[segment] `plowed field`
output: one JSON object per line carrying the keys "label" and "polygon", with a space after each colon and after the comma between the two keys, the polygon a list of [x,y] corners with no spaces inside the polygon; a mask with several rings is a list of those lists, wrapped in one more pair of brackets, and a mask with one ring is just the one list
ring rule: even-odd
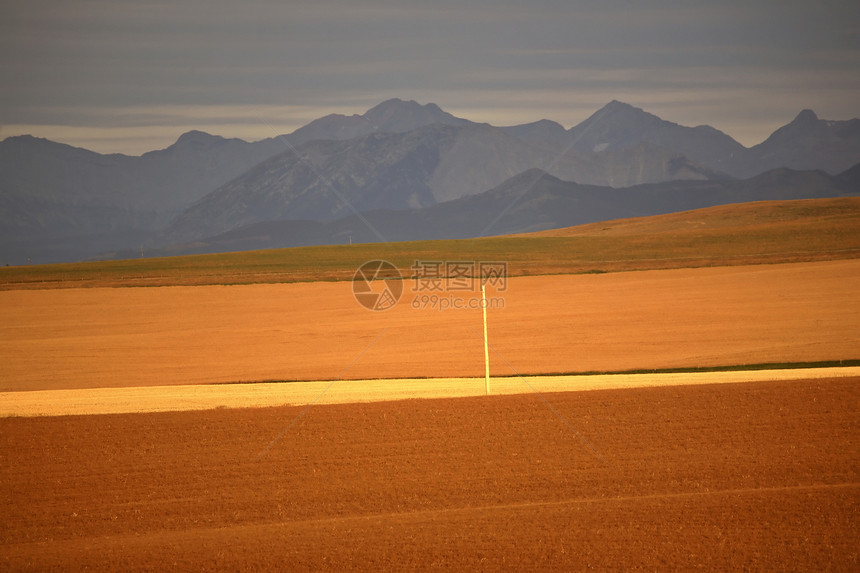
{"label": "plowed field", "polygon": [[14,570],[79,569],[279,569],[284,570],[403,569],[504,570],[656,569],[857,570],[860,521],[859,378],[767,382],[484,397],[190,412],[0,419],[0,568]]}

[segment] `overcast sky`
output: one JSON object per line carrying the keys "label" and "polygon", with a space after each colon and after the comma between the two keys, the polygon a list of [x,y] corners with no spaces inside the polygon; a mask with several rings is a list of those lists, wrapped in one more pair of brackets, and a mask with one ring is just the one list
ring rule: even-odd
{"label": "overcast sky", "polygon": [[167,146],[189,129],[252,140],[285,133],[327,113],[360,113],[391,96],[435,103],[455,115],[502,126],[549,118],[571,128],[615,98],[683,125],[710,124],[749,146],[760,142],[806,107],[828,120],[860,117],[860,3],[855,0],[583,1],[469,1],[181,0],[126,2],[115,0],[0,0],[0,138],[28,133],[104,152],[138,153]]}

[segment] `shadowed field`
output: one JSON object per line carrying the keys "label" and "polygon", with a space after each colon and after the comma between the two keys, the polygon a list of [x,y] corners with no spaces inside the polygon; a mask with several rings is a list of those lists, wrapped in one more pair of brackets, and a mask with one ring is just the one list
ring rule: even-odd
{"label": "shadowed field", "polygon": [[572,393],[389,402],[172,413],[0,419],[0,562],[5,569],[93,568],[103,570],[150,568],[218,569],[277,568],[294,570],[391,569],[653,569],[854,570],[859,566],[856,538],[860,508],[860,467],[856,453],[860,379],[843,379],[593,391]]}

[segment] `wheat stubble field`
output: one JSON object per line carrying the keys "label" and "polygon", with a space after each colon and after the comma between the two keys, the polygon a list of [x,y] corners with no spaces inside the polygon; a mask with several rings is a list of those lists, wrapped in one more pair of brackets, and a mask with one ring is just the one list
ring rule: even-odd
{"label": "wheat stubble field", "polygon": [[[0,291],[0,391],[164,385],[269,380],[310,380],[482,376],[484,368],[480,309],[413,309],[414,294],[407,286],[402,301],[388,312],[372,312],[355,303],[349,282],[257,285]],[[507,291],[487,293],[503,300],[504,308],[490,309],[491,374],[497,376],[787,362],[807,362],[855,358],[860,345],[860,304],[856,303],[860,259],[838,261],[578,275],[509,278]]]}
{"label": "wheat stubble field", "polygon": [[[591,274],[512,277],[489,319],[494,396],[449,397],[460,382],[475,385],[483,371],[480,311],[413,309],[408,288],[399,305],[384,314],[367,311],[353,300],[349,282],[19,290],[0,291],[0,407],[22,396],[76,396],[79,415],[7,415],[0,420],[0,561],[9,570],[266,569],[312,570],[447,569],[511,570],[650,569],[857,570],[858,564],[860,378],[850,369],[827,369],[769,380],[765,372],[739,372],[714,384],[696,374],[671,374],[671,386],[600,388],[603,378],[563,378],[543,387],[528,375],[594,371],[854,360],[860,347],[859,259]],[[213,409],[152,412],[146,406],[148,392],[243,389],[252,393],[309,387],[302,405],[221,402]],[[108,391],[138,391],[114,414],[85,414]],[[423,385],[419,399],[402,399],[406,384]],[[340,404],[334,396],[346,389],[360,397]],[[239,385],[232,382],[321,381]],[[504,386],[518,386],[520,393],[500,394]]]}

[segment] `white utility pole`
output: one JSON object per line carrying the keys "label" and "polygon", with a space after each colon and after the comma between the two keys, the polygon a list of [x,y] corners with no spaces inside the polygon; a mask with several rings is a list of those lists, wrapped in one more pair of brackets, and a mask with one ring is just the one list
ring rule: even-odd
{"label": "white utility pole", "polygon": [[485,373],[486,395],[489,395],[490,389],[490,373],[487,330],[487,302],[485,288],[485,282],[482,286],[482,301],[483,323],[484,352],[485,364]]}

